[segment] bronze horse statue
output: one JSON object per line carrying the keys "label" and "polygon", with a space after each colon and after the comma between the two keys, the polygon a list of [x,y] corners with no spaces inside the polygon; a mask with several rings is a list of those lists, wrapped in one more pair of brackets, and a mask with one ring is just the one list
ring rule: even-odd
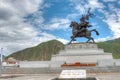
{"label": "bronze horse statue", "polygon": [[80,28],[81,26],[76,22],[71,22],[70,27],[72,27],[72,32],[73,36],[71,36],[71,40],[69,44],[73,41],[75,41],[75,38],[78,37],[84,37],[88,39],[87,44],[91,39],[93,43],[95,43],[94,39],[95,38],[91,37],[91,33],[92,31],[96,32],[96,35],[99,35],[98,31],[95,29],[91,30],[87,30],[87,29],[81,32],[80,33]]}

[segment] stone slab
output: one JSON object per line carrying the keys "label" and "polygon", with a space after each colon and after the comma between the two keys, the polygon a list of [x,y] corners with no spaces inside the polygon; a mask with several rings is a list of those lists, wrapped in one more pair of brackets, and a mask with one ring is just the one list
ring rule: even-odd
{"label": "stone slab", "polygon": [[80,49],[74,50],[76,49],[73,49],[69,50],[62,50],[59,52],[60,53],[56,55],[64,55],[71,54],[75,55],[82,54],[104,54],[104,53],[103,49],[86,49],[88,50],[84,49]]}
{"label": "stone slab", "polygon": [[113,59],[102,59],[98,61],[98,66],[101,67],[107,67],[114,66],[113,62],[114,64]]}
{"label": "stone slab", "polygon": [[85,63],[83,62],[90,63],[97,63],[98,60],[105,59],[112,59],[112,55],[106,54],[107,55],[103,54],[105,55],[100,54],[102,55],[71,55],[63,56],[65,55],[61,56],[52,56],[51,62],[52,61],[61,61],[69,63],[70,63],[74,62],[72,63],[77,62],[81,62]]}
{"label": "stone slab", "polygon": [[60,67],[62,66],[60,65],[65,63],[65,61],[51,61],[50,64],[51,69],[52,68],[56,68]]}
{"label": "stone slab", "polygon": [[120,59],[114,59],[114,66],[120,66]]}
{"label": "stone slab", "polygon": [[84,69],[80,70],[62,70],[61,74],[60,74],[59,78],[68,79],[73,78],[77,78],[81,79],[82,78],[86,78],[86,70],[82,70]]}
{"label": "stone slab", "polygon": [[65,49],[94,49],[98,48],[97,45],[98,44],[88,43],[73,43],[68,45],[67,46],[66,44]]}
{"label": "stone slab", "polygon": [[50,67],[50,61],[21,61],[19,62],[20,68],[46,68]]}
{"label": "stone slab", "polygon": [[82,78],[75,78],[65,79],[61,78],[63,79],[59,78],[51,79],[53,80],[100,80],[98,78],[94,77],[86,77],[88,78],[83,79],[85,78],[81,79]]}
{"label": "stone slab", "polygon": [[120,59],[104,59],[102,60],[98,60],[98,66],[101,67],[107,67],[120,66]]}

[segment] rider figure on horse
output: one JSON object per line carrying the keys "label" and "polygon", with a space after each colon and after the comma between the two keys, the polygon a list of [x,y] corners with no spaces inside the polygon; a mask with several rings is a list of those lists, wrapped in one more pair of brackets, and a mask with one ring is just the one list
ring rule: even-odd
{"label": "rider figure on horse", "polygon": [[96,35],[99,35],[99,33],[96,29],[90,30],[87,29],[90,27],[92,27],[92,25],[90,25],[89,21],[88,21],[90,17],[94,16],[91,12],[90,14],[90,9],[89,7],[88,13],[86,15],[82,15],[82,17],[80,19],[80,23],[78,23],[74,21],[71,22],[70,27],[72,27],[72,34],[74,35],[71,36],[71,40],[69,44],[73,41],[75,41],[75,38],[78,37],[84,37],[88,39],[87,43],[88,42],[91,40],[93,41],[93,44],[95,42],[93,37],[91,37],[91,33],[92,31],[96,32]]}
{"label": "rider figure on horse", "polygon": [[80,18],[80,22],[79,26],[80,28],[79,32],[82,32],[88,30],[86,29],[93,26],[91,25],[90,25],[88,21],[90,16],[91,18],[93,15],[94,14],[90,13],[90,9],[92,8],[89,8],[89,9],[86,15],[85,15]]}
{"label": "rider figure on horse", "polygon": [[86,32],[88,27],[92,27],[92,25],[90,25],[88,21],[90,16],[91,18],[93,15],[94,14],[90,13],[90,9],[89,7],[88,13],[80,18],[80,22],[78,28],[79,26],[78,31],[77,30],[74,36],[74,37],[77,36],[78,33]]}
{"label": "rider figure on horse", "polygon": [[85,16],[81,17],[83,18],[80,18],[79,31],[80,32],[86,31],[88,27],[92,27],[91,26],[87,20]]}

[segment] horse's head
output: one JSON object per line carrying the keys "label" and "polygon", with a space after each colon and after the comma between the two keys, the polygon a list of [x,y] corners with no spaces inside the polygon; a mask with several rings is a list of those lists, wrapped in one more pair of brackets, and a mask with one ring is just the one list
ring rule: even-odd
{"label": "horse's head", "polygon": [[70,27],[73,27],[78,25],[78,23],[74,21],[72,21],[70,25]]}

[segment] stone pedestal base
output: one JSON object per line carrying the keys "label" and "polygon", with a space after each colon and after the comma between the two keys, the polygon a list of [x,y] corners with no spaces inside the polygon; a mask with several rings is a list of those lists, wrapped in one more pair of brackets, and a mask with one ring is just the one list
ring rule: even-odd
{"label": "stone pedestal base", "polygon": [[[53,62],[57,62],[55,63],[59,64],[60,61],[60,65],[58,65],[60,67],[61,66],[61,62],[63,62],[63,64],[66,63],[74,63],[78,62],[83,63],[96,63],[96,65],[99,60],[113,59],[112,57],[112,53],[108,53],[104,52],[104,51],[103,49],[99,49],[97,46],[97,44],[89,43],[71,43],[73,44],[65,45],[65,49],[60,51],[59,54],[55,55],[53,55],[51,61]],[[53,65],[52,63],[51,65]]]}

